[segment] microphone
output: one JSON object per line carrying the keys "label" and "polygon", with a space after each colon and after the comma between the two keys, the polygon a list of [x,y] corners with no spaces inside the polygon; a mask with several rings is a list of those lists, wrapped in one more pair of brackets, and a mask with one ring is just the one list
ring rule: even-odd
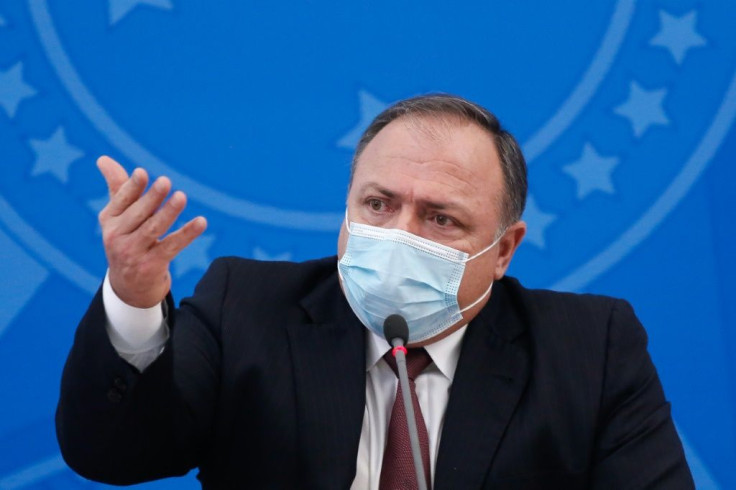
{"label": "microphone", "polygon": [[409,435],[414,464],[419,490],[427,490],[427,484],[425,480],[423,462],[419,445],[419,438],[413,404],[411,398],[406,360],[406,350],[405,345],[408,341],[409,329],[406,321],[401,315],[392,314],[385,319],[383,327],[385,338],[392,347],[392,353],[395,357],[406,415]]}
{"label": "microphone", "polygon": [[409,329],[406,320],[401,315],[393,314],[386,318],[383,325],[384,335],[386,339],[392,347],[403,346],[408,342]]}

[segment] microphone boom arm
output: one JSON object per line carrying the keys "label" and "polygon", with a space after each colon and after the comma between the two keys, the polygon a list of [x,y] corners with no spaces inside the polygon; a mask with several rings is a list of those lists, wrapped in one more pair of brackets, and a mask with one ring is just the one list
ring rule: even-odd
{"label": "microphone boom arm", "polygon": [[418,485],[418,490],[427,490],[427,484],[425,477],[423,462],[420,449],[415,415],[412,401],[406,364],[405,349],[397,347],[403,347],[403,341],[398,338],[392,339],[393,353],[396,360],[403,401],[407,417],[407,422],[410,441]]}

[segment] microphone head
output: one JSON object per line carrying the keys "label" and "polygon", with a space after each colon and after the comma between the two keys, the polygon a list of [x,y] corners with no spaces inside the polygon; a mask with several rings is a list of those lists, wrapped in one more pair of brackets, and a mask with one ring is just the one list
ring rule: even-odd
{"label": "microphone head", "polygon": [[409,330],[406,320],[400,315],[396,314],[392,314],[386,318],[383,325],[384,335],[390,345],[395,346],[393,341],[398,338],[401,342],[400,345],[404,345],[408,342]]}

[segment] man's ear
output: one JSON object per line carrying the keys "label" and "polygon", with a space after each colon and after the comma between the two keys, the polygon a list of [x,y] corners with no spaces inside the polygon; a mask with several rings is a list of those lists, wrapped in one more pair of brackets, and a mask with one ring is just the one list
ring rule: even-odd
{"label": "man's ear", "polygon": [[499,253],[494,274],[494,280],[498,280],[502,278],[509,266],[514,254],[526,233],[527,227],[526,223],[522,221],[518,221],[508,228],[499,242],[498,247]]}

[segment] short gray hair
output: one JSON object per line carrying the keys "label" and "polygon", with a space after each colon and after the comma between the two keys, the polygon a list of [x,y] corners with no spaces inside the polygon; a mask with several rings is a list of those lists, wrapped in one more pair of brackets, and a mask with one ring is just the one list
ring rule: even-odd
{"label": "short gray hair", "polygon": [[446,94],[428,94],[399,101],[386,109],[375,118],[363,133],[356,147],[350,170],[350,184],[352,182],[358,160],[365,148],[380,131],[394,120],[404,117],[456,117],[476,124],[487,131],[493,138],[500,159],[504,180],[505,195],[502,203],[501,230],[520,220],[525,208],[528,184],[526,163],[519,145],[513,136],[503,128],[498,120],[491,112],[477,104],[458,96]]}

